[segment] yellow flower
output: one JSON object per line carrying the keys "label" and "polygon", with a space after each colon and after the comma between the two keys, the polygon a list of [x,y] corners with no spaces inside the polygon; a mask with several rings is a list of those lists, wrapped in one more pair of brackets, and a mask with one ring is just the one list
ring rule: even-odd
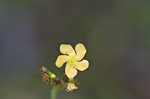
{"label": "yellow flower", "polygon": [[76,90],[79,88],[73,83],[68,83],[67,87],[67,91],[71,91]]}
{"label": "yellow flower", "polygon": [[79,43],[75,46],[75,51],[70,44],[61,44],[60,47],[60,52],[65,55],[60,55],[58,56],[56,61],[56,65],[58,68],[62,67],[64,63],[66,63],[65,74],[66,74],[68,78],[74,78],[77,74],[78,71],[76,70],[82,71],[86,70],[88,68],[89,64],[90,63],[86,60],[80,60],[85,56],[86,52],[86,49],[83,44]]}

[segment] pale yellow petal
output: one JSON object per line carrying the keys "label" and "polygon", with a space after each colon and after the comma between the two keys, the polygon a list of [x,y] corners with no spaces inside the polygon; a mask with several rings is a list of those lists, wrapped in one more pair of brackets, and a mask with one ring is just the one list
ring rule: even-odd
{"label": "pale yellow petal", "polygon": [[68,78],[74,78],[77,74],[77,70],[72,66],[68,63],[67,62],[65,70],[65,74],[66,74]]}
{"label": "pale yellow petal", "polygon": [[60,51],[62,54],[66,54],[70,56],[74,56],[75,55],[75,51],[74,50],[70,44],[61,44],[60,47]]}
{"label": "pale yellow petal", "polygon": [[63,66],[63,64],[69,60],[69,56],[65,55],[60,55],[59,57],[58,55],[56,62],[56,66],[59,68]]}
{"label": "pale yellow petal", "polygon": [[83,71],[87,69],[89,65],[89,62],[86,60],[82,60],[81,62],[77,62],[75,66],[75,68],[81,71]]}
{"label": "pale yellow petal", "polygon": [[78,87],[73,83],[68,83],[67,87],[67,91],[72,91],[78,89]]}
{"label": "pale yellow petal", "polygon": [[76,53],[77,55],[76,56],[77,60],[81,60],[85,55],[86,54],[86,50],[85,46],[81,43],[78,43],[75,48]]}

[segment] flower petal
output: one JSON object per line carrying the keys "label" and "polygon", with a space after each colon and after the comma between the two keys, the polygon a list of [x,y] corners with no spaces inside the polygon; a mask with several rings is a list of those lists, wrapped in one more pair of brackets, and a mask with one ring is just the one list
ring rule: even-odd
{"label": "flower petal", "polygon": [[86,60],[82,60],[81,62],[77,62],[75,68],[81,71],[83,71],[87,69],[89,65],[89,62]]}
{"label": "flower petal", "polygon": [[72,64],[67,63],[66,66],[65,70],[65,74],[66,74],[68,78],[74,78],[77,74],[77,70],[72,66],[70,65]]}
{"label": "flower petal", "polygon": [[81,43],[78,43],[75,48],[76,53],[77,55],[76,56],[77,60],[81,60],[85,55],[86,54],[86,50],[85,46]]}
{"label": "flower petal", "polygon": [[70,44],[61,44],[60,47],[60,51],[62,54],[66,54],[70,56],[74,56],[75,55],[75,51],[74,50]]}
{"label": "flower petal", "polygon": [[69,60],[69,56],[65,55],[59,55],[57,58],[56,62],[56,66],[59,68],[63,66],[63,64]]}
{"label": "flower petal", "polygon": [[78,87],[73,83],[68,83],[67,86],[67,91],[72,91],[78,89]]}

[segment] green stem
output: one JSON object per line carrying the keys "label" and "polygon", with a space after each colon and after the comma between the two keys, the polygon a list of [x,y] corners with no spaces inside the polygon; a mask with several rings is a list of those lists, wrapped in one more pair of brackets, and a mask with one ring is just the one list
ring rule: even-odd
{"label": "green stem", "polygon": [[60,88],[60,86],[54,86],[51,91],[51,99],[56,99],[57,94]]}

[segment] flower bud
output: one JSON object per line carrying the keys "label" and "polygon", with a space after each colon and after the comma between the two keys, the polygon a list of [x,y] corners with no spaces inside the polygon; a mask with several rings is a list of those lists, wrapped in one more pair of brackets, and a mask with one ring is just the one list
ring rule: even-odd
{"label": "flower bud", "polygon": [[47,70],[48,69],[44,66],[41,67],[41,72],[45,73]]}
{"label": "flower bud", "polygon": [[42,75],[42,78],[44,82],[49,83],[50,82],[50,78],[48,76],[44,75]]}
{"label": "flower bud", "polygon": [[78,80],[77,79],[75,82],[74,80],[74,83],[77,87],[79,84]]}
{"label": "flower bud", "polygon": [[56,76],[53,72],[51,75],[52,80],[53,79],[57,77]]}

